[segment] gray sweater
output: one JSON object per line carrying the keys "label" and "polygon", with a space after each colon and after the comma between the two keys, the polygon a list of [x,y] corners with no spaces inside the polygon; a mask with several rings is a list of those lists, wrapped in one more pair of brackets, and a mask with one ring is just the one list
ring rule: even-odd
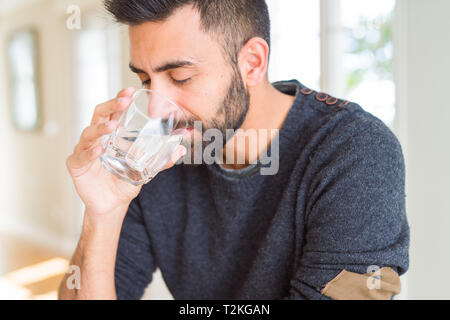
{"label": "gray sweater", "polygon": [[401,147],[395,136],[381,121],[362,109],[359,105],[336,99],[310,90],[297,81],[287,81],[274,84],[280,91],[297,96],[279,135],[280,167],[277,175],[261,175],[258,166],[240,173],[224,171],[220,165],[180,165],[160,174],[150,183],[144,186],[140,194],[130,205],[120,236],[115,273],[116,290],[119,299],[139,299],[152,279],[152,273],[159,267],[168,287],[175,299],[329,299],[319,293],[324,285],[338,275],[343,269],[357,273],[366,273],[369,266],[390,267],[401,275],[408,270],[409,229],[405,209],[405,168]]}

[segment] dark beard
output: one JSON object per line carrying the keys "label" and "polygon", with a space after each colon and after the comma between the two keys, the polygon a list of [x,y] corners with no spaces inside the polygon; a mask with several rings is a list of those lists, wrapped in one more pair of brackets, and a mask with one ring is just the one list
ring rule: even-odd
{"label": "dark beard", "polygon": [[218,111],[215,119],[206,124],[205,130],[213,128],[217,129],[222,132],[224,139],[224,145],[226,144],[227,140],[232,138],[232,136],[227,136],[226,131],[230,129],[234,131],[238,130],[244,122],[248,113],[250,101],[250,96],[243,82],[239,69],[237,66],[233,66],[233,74],[228,91]]}

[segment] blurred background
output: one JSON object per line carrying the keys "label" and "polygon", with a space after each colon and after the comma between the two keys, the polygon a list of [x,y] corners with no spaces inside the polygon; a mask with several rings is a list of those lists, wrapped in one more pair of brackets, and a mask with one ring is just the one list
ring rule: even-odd
{"label": "blurred background", "polygon": [[[130,86],[141,87],[137,77],[129,71],[128,41],[126,28],[113,23],[104,10],[100,0],[0,0],[0,299],[56,299],[56,290],[79,238],[83,209],[65,167],[65,160],[71,153],[83,129],[87,126],[96,105],[113,97],[122,88]],[[447,95],[450,82],[450,19],[450,0],[268,0],[272,21],[272,52],[269,74],[271,81],[296,79],[308,86],[358,103],[385,122],[401,140],[407,164],[407,212],[411,229],[410,270],[402,279],[403,291],[397,299],[450,299],[450,280],[445,276],[450,267],[450,200],[448,182],[450,178],[450,125],[450,100]],[[143,299],[171,299],[159,271]]]}

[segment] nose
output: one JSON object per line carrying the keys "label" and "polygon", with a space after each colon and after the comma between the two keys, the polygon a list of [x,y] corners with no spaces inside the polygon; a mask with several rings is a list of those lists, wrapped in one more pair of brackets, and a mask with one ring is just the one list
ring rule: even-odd
{"label": "nose", "polygon": [[167,102],[165,98],[160,94],[155,91],[152,91],[147,93],[147,114],[152,118],[158,118],[163,117],[166,112],[167,108]]}
{"label": "nose", "polygon": [[169,132],[176,129],[180,128],[184,128],[186,125],[186,117],[184,113],[180,107],[179,107],[166,96],[155,91],[147,93],[148,100],[147,101],[147,113],[149,117],[153,119],[157,119],[161,120],[164,124],[165,129]]}
{"label": "nose", "polygon": [[169,85],[161,79],[154,79],[148,88],[152,92],[149,96],[147,108],[147,112],[150,117],[168,119],[171,114],[174,119],[174,126],[186,126],[187,114],[185,110],[178,104],[176,102],[176,97],[174,92],[174,88]]}

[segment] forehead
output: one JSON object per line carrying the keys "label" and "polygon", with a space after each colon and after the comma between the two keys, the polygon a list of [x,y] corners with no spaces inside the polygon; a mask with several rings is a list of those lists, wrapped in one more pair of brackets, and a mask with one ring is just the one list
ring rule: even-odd
{"label": "forehead", "polygon": [[175,12],[167,19],[161,22],[148,22],[135,26],[130,26],[129,30],[130,42],[130,53],[132,63],[143,68],[151,68],[167,60],[180,59],[190,59],[200,61],[218,62],[217,60],[223,59],[222,54],[222,50],[218,42],[209,34],[204,32],[201,28],[200,13],[188,5],[179,9]]}

